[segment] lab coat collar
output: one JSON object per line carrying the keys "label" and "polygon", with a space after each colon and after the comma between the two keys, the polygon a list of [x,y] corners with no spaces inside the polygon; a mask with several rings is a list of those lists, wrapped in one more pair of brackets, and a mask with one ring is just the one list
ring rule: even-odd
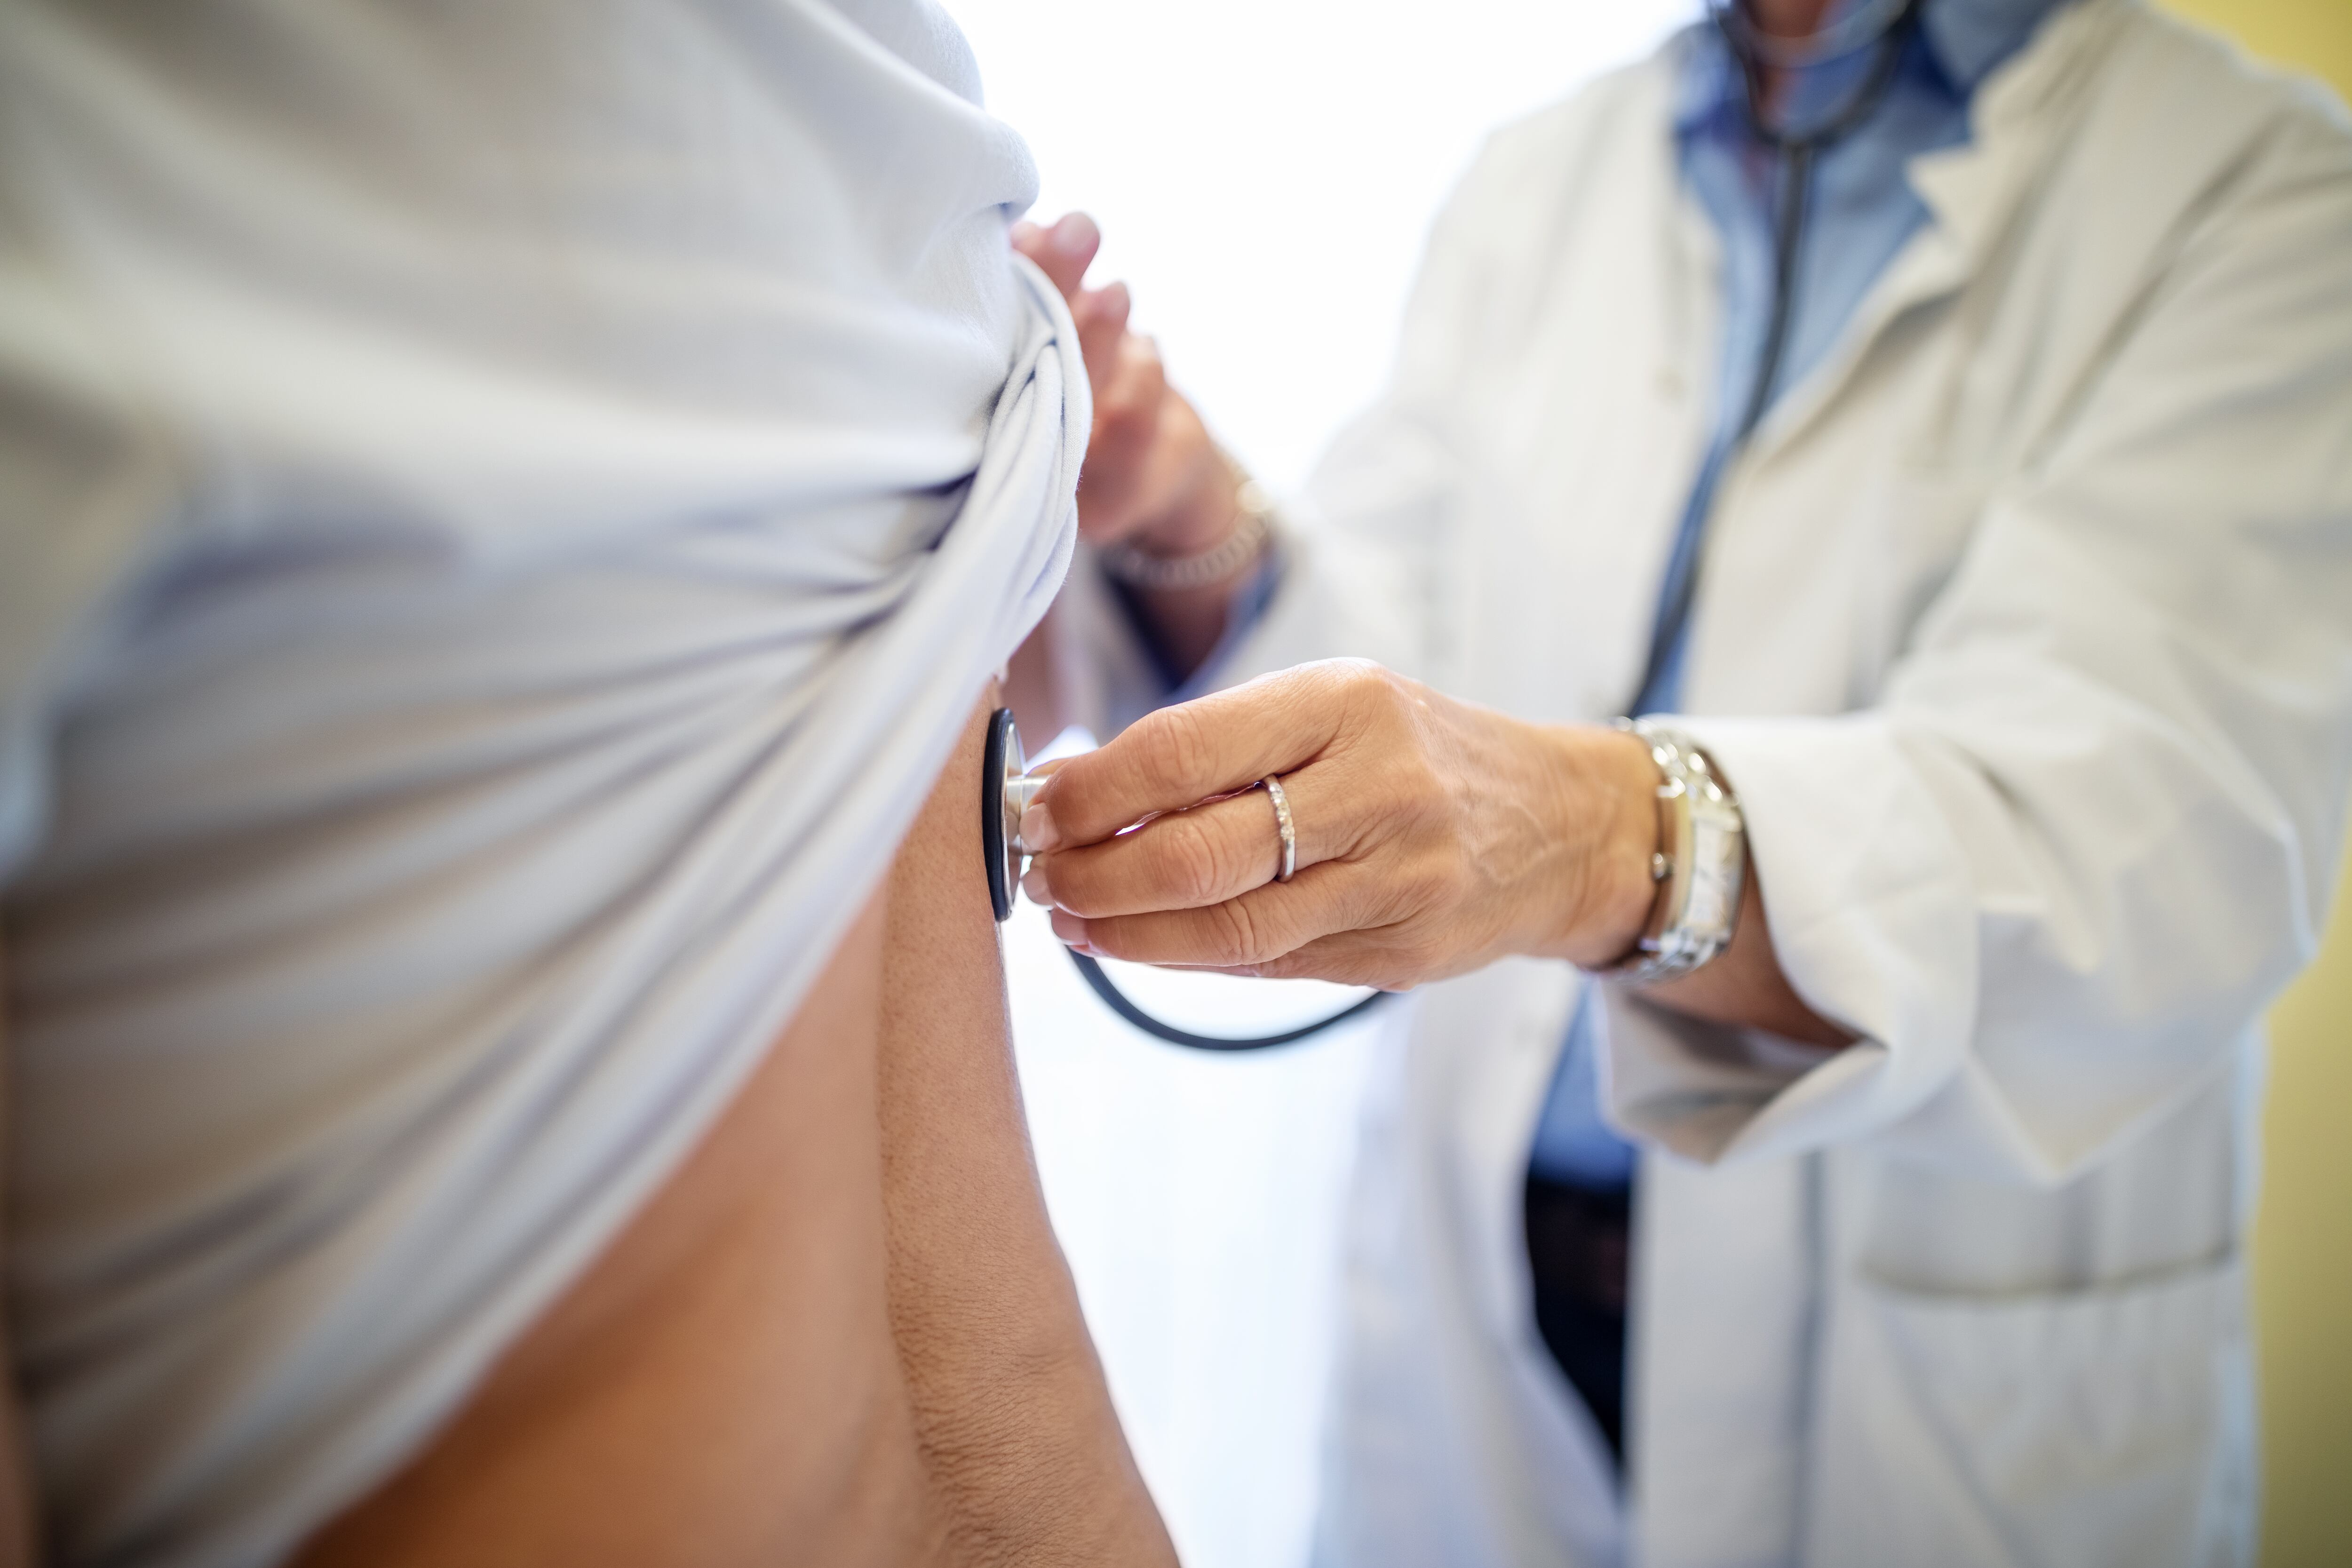
{"label": "lab coat collar", "polygon": [[2105,58],[2104,45],[2133,0],[2076,0],[2060,9],[2029,46],[1994,71],[1970,103],[1970,140],[1963,145],[1921,155],[1909,164],[1909,179],[1950,251],[1949,263],[1912,282],[1911,289],[1955,287],[1973,270],[1992,238],[2018,208],[2036,173],[2047,162],[2042,153],[2081,110],[2084,80]]}
{"label": "lab coat collar", "polygon": [[1747,460],[1759,460],[1799,433],[1827,407],[1880,333],[1907,310],[1958,290],[1974,275],[2047,164],[2046,151],[2083,109],[2084,82],[2106,57],[2105,43],[2137,0],[2069,0],[2047,17],[2023,48],[1996,65],[1970,102],[1969,142],[1913,159],[1907,174],[1931,216],[1883,275],[1829,356],[1769,411],[1751,439]]}

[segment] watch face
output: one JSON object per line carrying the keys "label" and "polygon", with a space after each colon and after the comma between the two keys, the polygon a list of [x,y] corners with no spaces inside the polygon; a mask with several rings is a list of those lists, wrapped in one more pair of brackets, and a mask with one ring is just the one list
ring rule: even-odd
{"label": "watch face", "polygon": [[1743,847],[1739,834],[1711,824],[1712,830],[1700,832],[1693,870],[1694,890],[1688,907],[1688,920],[1696,926],[1709,931],[1721,931],[1727,937],[1737,917],[1741,879]]}
{"label": "watch face", "polygon": [[1010,708],[1000,708],[991,715],[985,741],[982,785],[982,837],[993,917],[1001,922],[1010,917],[1022,868],[1017,837],[1018,818],[1012,815],[1007,785],[1025,773],[1025,757]]}

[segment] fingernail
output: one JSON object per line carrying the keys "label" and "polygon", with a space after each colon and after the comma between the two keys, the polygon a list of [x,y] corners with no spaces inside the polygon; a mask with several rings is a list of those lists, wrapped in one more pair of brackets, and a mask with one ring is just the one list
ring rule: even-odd
{"label": "fingernail", "polygon": [[1041,906],[1052,907],[1053,901],[1045,876],[1041,868],[1033,868],[1022,879],[1022,889],[1031,901]]}
{"label": "fingernail", "polygon": [[1032,855],[1050,853],[1061,847],[1061,838],[1048,808],[1043,802],[1034,802],[1024,809],[1020,821],[1020,837],[1024,847]]}
{"label": "fingernail", "polygon": [[1055,908],[1049,916],[1055,936],[1066,945],[1075,947],[1084,947],[1087,936],[1086,921]]}
{"label": "fingernail", "polygon": [[1054,226],[1053,241],[1056,248],[1066,255],[1076,256],[1098,242],[1098,230],[1091,219],[1082,213],[1073,213],[1064,216]]}

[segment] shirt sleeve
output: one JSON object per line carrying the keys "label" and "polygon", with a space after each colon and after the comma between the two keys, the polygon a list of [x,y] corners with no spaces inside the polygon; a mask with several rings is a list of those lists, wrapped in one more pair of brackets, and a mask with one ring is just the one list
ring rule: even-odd
{"label": "shirt sleeve", "polygon": [[1881,1136],[1936,1160],[2040,1183],[2062,1181],[2221,1070],[2273,996],[2315,951],[2340,851],[2352,743],[2352,163],[2340,132],[2309,119],[2273,140],[2271,172],[2210,212],[2138,311],[2042,462],[1989,502],[1956,574],[1919,626],[1875,709],[1839,717],[1687,720],[1738,794],[1780,967],[1807,1003],[1864,1037],[1829,1058],[1681,1021],[1622,993],[1612,1005],[1614,1110],[1625,1124],[1696,1159],[1726,1161]]}

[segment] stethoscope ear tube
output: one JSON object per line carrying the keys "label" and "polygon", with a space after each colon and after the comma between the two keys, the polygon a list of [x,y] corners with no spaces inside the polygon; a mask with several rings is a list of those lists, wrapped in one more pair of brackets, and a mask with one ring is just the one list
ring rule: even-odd
{"label": "stethoscope ear tube", "polygon": [[[1011,710],[1000,708],[991,715],[984,745],[982,806],[982,837],[992,910],[1000,924],[1011,916],[1024,856],[1018,836],[1019,810],[1035,786],[1026,773],[1025,759]],[[1160,1040],[1190,1048],[1227,1053],[1263,1049],[1300,1042],[1356,1016],[1389,999],[1390,993],[1375,992],[1323,1018],[1276,1034],[1239,1037],[1199,1035],[1162,1021],[1123,993],[1093,958],[1072,950],[1069,955],[1090,989],[1124,1021]]]}

